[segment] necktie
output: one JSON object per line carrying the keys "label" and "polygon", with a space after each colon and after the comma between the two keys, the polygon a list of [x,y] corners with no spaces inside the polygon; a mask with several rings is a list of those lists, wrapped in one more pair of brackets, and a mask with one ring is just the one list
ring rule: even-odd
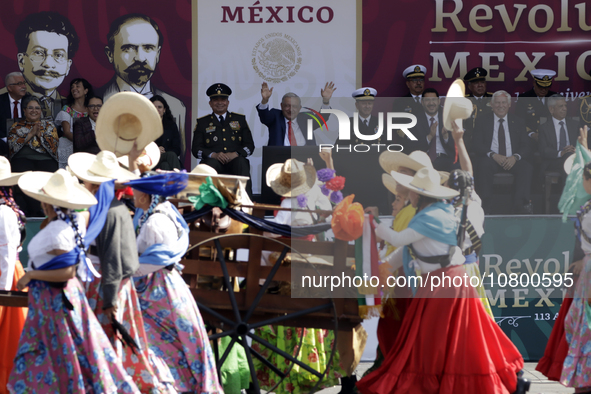
{"label": "necktie", "polygon": [[[432,162],[436,159],[436,141],[437,135],[435,135],[431,140],[429,146],[429,150],[428,154],[431,159]],[[429,127],[431,127],[435,121],[434,117],[430,117],[430,122]]]}
{"label": "necktie", "polygon": [[42,96],[40,100],[43,106],[44,117],[51,117],[53,116],[52,111],[52,105],[54,101],[54,99],[50,97],[46,96]]}
{"label": "necktie", "polygon": [[567,138],[563,120],[559,122],[560,127],[559,144],[559,149],[557,150],[562,151],[567,145]]}
{"label": "necktie", "polygon": [[415,102],[420,103],[420,100],[418,96],[413,98],[416,100],[415,101]]}
{"label": "necktie", "polygon": [[368,120],[366,119],[365,118],[363,122],[367,128],[368,125]]}
{"label": "necktie", "polygon": [[18,117],[19,112],[18,109],[19,101],[15,101],[14,103],[13,118],[13,119],[17,119],[19,116]]}
{"label": "necktie", "polygon": [[499,119],[498,138],[498,146],[499,144],[498,150],[498,154],[504,156],[506,156],[507,152],[506,151],[506,140],[505,131],[503,125],[504,119]]}
{"label": "necktie", "polygon": [[220,123],[223,124],[224,120],[224,117],[220,115],[219,118]]}
{"label": "necktie", "polygon": [[290,119],[288,122],[288,135],[291,147],[292,146],[297,146],[297,142],[295,137],[292,125],[292,121]]}

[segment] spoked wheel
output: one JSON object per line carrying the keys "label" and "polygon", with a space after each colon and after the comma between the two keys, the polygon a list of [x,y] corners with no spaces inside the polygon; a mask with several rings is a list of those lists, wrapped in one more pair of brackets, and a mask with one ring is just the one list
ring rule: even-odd
{"label": "spoked wheel", "polygon": [[[248,363],[252,385],[256,393],[260,393],[261,383],[269,391],[274,391],[290,373],[293,367],[297,365],[299,370],[318,380],[309,391],[314,393],[320,386],[331,366],[336,350],[336,337],[338,329],[338,321],[334,302],[327,292],[325,300],[312,299],[308,300],[296,299],[298,308],[289,308],[291,297],[273,298],[282,296],[267,293],[274,280],[286,281],[286,267],[279,271],[287,256],[296,256],[318,275],[318,270],[301,254],[286,244],[277,240],[254,234],[232,234],[211,238],[194,246],[194,248],[207,244],[213,244],[223,275],[223,281],[226,291],[220,292],[219,297],[229,297],[230,308],[212,308],[204,303],[196,293],[197,303],[201,312],[211,324],[221,332],[213,331],[209,338],[213,342],[218,374],[221,378],[220,371],[233,347],[239,345],[243,347]],[[236,270],[236,262],[227,262],[224,253],[228,245],[244,244],[244,237],[248,238],[247,246],[273,245],[279,256],[272,266],[264,282],[257,291],[253,286],[259,286],[259,277],[248,276],[246,292],[236,293],[233,288],[229,271]],[[330,329],[334,331],[334,341],[325,346],[330,346],[330,356],[318,364],[325,365],[318,370],[301,361],[301,351],[306,330],[291,327],[305,327],[305,325]],[[292,344],[297,343],[293,350],[289,353],[261,337],[260,333],[254,330],[271,325],[286,325],[286,331],[299,336],[296,340],[290,339]],[[276,378],[264,376],[255,369],[254,358],[264,365]],[[259,265],[261,261],[259,254],[254,252],[250,247],[248,272],[252,272],[250,265],[255,264]],[[222,355],[218,350],[217,340],[226,336],[231,340]],[[248,287],[256,292],[254,299],[248,300]],[[280,357],[264,357],[272,353]],[[275,307],[279,304],[285,307]],[[251,340],[249,346],[247,338]],[[273,358],[278,362],[273,363]]]}

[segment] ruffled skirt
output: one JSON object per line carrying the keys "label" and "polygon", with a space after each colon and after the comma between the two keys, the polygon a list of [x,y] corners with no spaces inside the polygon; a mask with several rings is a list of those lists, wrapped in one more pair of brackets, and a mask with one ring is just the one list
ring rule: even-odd
{"label": "ruffled skirt", "polygon": [[14,368],[10,376],[8,386],[10,391],[17,394],[28,393],[140,393],[132,379],[126,372],[88,303],[83,288],[78,279],[74,278],[67,281],[64,289],[49,286],[47,282],[31,281],[29,285],[29,310],[14,363]]}
{"label": "ruffled skirt", "polygon": [[[111,342],[126,371],[131,375],[139,390],[143,393],[158,393],[166,390],[160,386],[158,376],[163,375],[165,378],[167,369],[165,365],[162,365],[164,372],[158,375],[153,371],[158,368],[150,362],[156,358],[149,355],[143,319],[136,291],[132,280],[128,278],[121,281],[117,299],[117,310],[115,318],[124,327],[140,348],[134,349],[123,342],[120,336],[116,336],[109,318],[103,311],[103,299],[101,285],[101,278],[96,278],[87,285],[87,294],[88,301],[104,331]],[[172,386],[174,381],[170,375],[168,383]]]}
{"label": "ruffled skirt", "polygon": [[568,353],[564,361],[560,382],[567,387],[586,388],[591,388],[591,317],[590,313],[585,311],[587,302],[591,297],[591,259],[589,255],[586,255],[584,268],[583,268],[578,281],[576,285],[574,297],[571,305],[565,318],[564,326],[566,341],[568,344]]}
{"label": "ruffled skirt", "polygon": [[564,362],[568,352],[568,344],[566,341],[564,325],[565,319],[573,300],[572,298],[568,297],[564,299],[564,300],[559,311],[557,320],[555,321],[547,344],[545,350],[544,355],[539,361],[535,369],[540,372],[550,380],[555,381],[560,381]]}
{"label": "ruffled skirt", "polygon": [[[452,287],[438,288],[431,292],[430,288],[423,287],[418,289],[416,296],[406,314],[400,331],[392,350],[386,355],[381,367],[358,382],[357,386],[362,393],[463,394],[509,394],[516,390],[517,374],[523,367],[523,359],[517,349],[486,312],[475,290],[469,286]],[[467,270],[462,266],[454,266],[438,270],[429,274],[463,277]]]}
{"label": "ruffled skirt", "polygon": [[[18,338],[20,338],[26,319],[28,308],[6,307],[0,306],[0,349],[3,349],[0,353],[0,394],[8,394],[7,384],[9,375],[13,367],[13,362],[18,349]],[[16,285],[19,279],[25,274],[20,261],[16,261],[16,263],[11,290],[16,291]]]}
{"label": "ruffled skirt", "polygon": [[195,300],[188,287],[176,269],[169,270],[164,268],[148,275],[134,280],[144,320],[144,324],[149,347],[156,357],[166,364],[174,380],[175,389],[181,392],[191,391],[204,394],[223,393],[219,380],[212,351],[206,330]]}
{"label": "ruffled skirt", "polygon": [[[272,326],[268,325],[256,330],[256,334],[268,342],[321,373],[326,370],[332,350],[335,345],[335,336],[332,330],[308,328],[300,328],[281,326]],[[294,365],[289,374],[273,392],[278,394],[287,393],[308,393],[318,383],[318,378],[298,365]],[[332,363],[321,383],[319,388],[327,388],[339,384],[339,378],[347,375],[341,367],[339,354],[335,351]],[[260,361],[253,357],[253,362],[256,369],[260,387],[267,390],[274,386],[280,378]],[[252,348],[281,370],[286,371],[290,364],[281,356],[253,340]],[[301,334],[304,335],[301,348],[297,352]]]}

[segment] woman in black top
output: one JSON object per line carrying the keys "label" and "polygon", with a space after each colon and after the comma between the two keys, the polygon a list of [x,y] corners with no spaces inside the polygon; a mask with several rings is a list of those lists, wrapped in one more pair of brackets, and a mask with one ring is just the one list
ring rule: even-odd
{"label": "woman in black top", "polygon": [[161,117],[163,125],[163,135],[154,142],[159,146],[161,157],[159,162],[155,168],[164,170],[183,169],[180,161],[181,149],[181,139],[178,128],[171,113],[169,106],[164,98],[159,95],[154,95],[150,100],[152,101]]}

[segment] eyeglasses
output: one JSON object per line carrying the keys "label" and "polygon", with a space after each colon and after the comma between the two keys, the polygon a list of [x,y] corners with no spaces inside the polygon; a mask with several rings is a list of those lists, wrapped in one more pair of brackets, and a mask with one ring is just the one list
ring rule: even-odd
{"label": "eyeglasses", "polygon": [[62,50],[54,50],[53,53],[49,53],[44,49],[36,49],[30,54],[24,53],[29,57],[32,62],[40,63],[44,62],[47,58],[47,56],[51,56],[57,64],[64,64],[67,60],[67,55],[66,51]]}
{"label": "eyeglasses", "polygon": [[409,80],[410,82],[419,83],[423,83],[424,81],[424,79],[422,78],[414,78]]}
{"label": "eyeglasses", "polygon": [[101,105],[96,104],[94,105],[88,105],[87,108],[92,109],[99,109],[103,106]]}
{"label": "eyeglasses", "polygon": [[9,86],[25,86],[26,84],[26,82],[24,81],[19,81],[21,82],[13,83],[9,84]]}
{"label": "eyeglasses", "polygon": [[27,108],[25,109],[30,110],[41,110],[41,107],[38,106],[34,107],[27,106]]}

